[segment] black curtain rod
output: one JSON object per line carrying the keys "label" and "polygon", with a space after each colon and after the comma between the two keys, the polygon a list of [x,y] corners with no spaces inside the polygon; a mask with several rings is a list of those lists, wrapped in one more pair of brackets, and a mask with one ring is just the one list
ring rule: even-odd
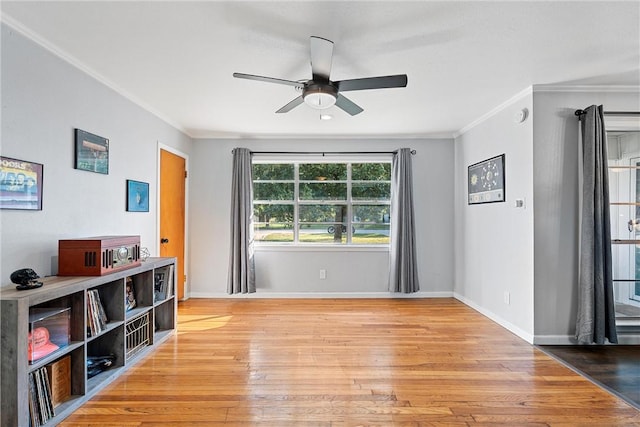
{"label": "black curtain rod", "polygon": [[[640,115],[640,112],[619,111],[613,111],[609,112],[604,110],[603,114],[606,115],[618,115],[629,116]],[[581,109],[577,109],[574,114],[580,118],[582,115],[586,114],[586,111]]]}
{"label": "black curtain rod", "polygon": [[[314,151],[305,151],[307,152],[299,151],[251,151],[252,154],[270,154],[268,155],[276,154],[280,155],[281,154],[309,155],[349,155],[356,154],[360,155],[373,154],[396,154],[397,150],[393,151],[382,151],[378,152],[374,151]],[[411,150],[411,154],[414,155],[418,152],[414,149],[415,150]]]}

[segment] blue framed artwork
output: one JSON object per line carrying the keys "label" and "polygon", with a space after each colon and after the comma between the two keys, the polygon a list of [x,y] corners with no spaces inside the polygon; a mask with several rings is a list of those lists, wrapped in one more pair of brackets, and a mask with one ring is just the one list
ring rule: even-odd
{"label": "blue framed artwork", "polygon": [[75,169],[104,174],[108,174],[109,166],[109,140],[94,134],[79,129],[75,129]]}
{"label": "blue framed artwork", "polygon": [[130,212],[149,212],[149,183],[131,180],[127,180],[127,203],[126,210]]}

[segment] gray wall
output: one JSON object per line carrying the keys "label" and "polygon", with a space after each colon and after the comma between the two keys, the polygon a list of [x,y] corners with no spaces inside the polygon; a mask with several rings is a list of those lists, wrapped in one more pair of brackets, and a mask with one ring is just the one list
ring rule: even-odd
{"label": "gray wall", "polygon": [[[332,150],[392,150],[405,145],[419,150],[414,162],[420,279],[423,291],[431,295],[451,295],[453,278],[453,146],[451,140],[296,140],[284,141],[200,140],[196,142],[85,73],[3,24],[2,29],[2,155],[44,164],[44,207],[42,211],[0,211],[2,261],[0,275],[7,286],[9,273],[17,268],[32,267],[41,275],[55,274],[58,239],[116,234],[141,234],[142,245],[157,255],[157,144],[162,143],[190,155],[190,204],[189,208],[190,240],[190,289],[195,296],[225,294],[228,256],[228,226],[231,148],[240,145],[257,150]],[[260,293],[386,294],[387,285],[388,252],[357,250],[259,251],[257,255]],[[110,170],[108,176],[73,169],[73,130],[77,127],[110,139]],[[125,213],[125,179],[150,182],[150,213]],[[319,281],[319,268],[327,269],[327,279]]]}
{"label": "gray wall", "polygon": [[534,254],[535,260],[535,342],[540,343],[570,343],[575,331],[578,272],[578,196],[578,161],[579,123],[574,113],[576,109],[585,108],[593,104],[602,105],[605,111],[640,111],[640,93],[631,91],[623,92],[618,88],[602,88],[596,91],[585,88],[581,90],[566,88],[534,87],[534,140],[533,163],[534,167],[535,229]]}
{"label": "gray wall", "polygon": [[[3,24],[1,31],[2,155],[44,164],[43,211],[0,210],[1,240],[0,284],[9,284],[9,274],[18,268],[31,267],[42,276],[57,272],[57,239],[105,235],[140,234],[142,245],[148,247],[153,255],[157,255],[156,192],[158,142],[188,153],[191,149],[191,138],[129,101],[88,75]],[[110,139],[109,175],[104,175],[73,169],[75,127]],[[150,182],[150,213],[125,213],[125,179]]]}
{"label": "gray wall", "polygon": [[[533,214],[534,210],[533,185],[533,131],[532,96],[529,91],[490,114],[455,140],[455,282],[454,288],[456,297],[488,316],[527,340],[531,342],[533,335]],[[467,205],[467,179],[468,165],[505,153],[506,202],[475,205]],[[528,109],[530,116],[524,123],[517,123],[514,119],[515,114],[523,108]],[[521,208],[514,207],[515,199],[523,199],[526,205]],[[509,300],[505,300],[506,293]]]}
{"label": "gray wall", "polygon": [[[603,104],[605,111],[640,111],[640,93],[632,88],[600,87],[534,86],[530,94],[515,100],[483,118],[479,123],[456,138],[455,163],[456,178],[455,239],[455,293],[457,297],[528,341],[543,344],[572,343],[575,325],[578,273],[578,163],[579,125],[574,111],[595,104]],[[506,203],[477,206],[466,206],[466,169],[469,164],[506,152]],[[523,107],[530,109],[531,117],[523,124],[514,123],[513,114]],[[525,209],[514,208],[514,198],[526,198]],[[505,300],[505,291],[510,295],[509,304]]]}
{"label": "gray wall", "polygon": [[[601,88],[597,90],[540,86],[488,115],[453,141],[446,139],[370,140],[193,140],[83,72],[2,24],[2,141],[1,155],[44,164],[44,207],[42,211],[0,211],[0,282],[7,286],[10,271],[31,266],[41,275],[56,273],[57,239],[115,234],[141,234],[142,244],[157,255],[157,143],[161,143],[190,155],[190,266],[190,288],[194,296],[225,295],[229,240],[228,230],[232,147],[245,146],[255,150],[391,150],[405,146],[417,149],[414,163],[419,271],[423,295],[454,295],[526,339],[538,342],[569,342],[573,332],[577,280],[578,182],[577,160],[578,126],[573,110],[600,103],[609,111],[640,111],[640,97],[637,91]],[[257,252],[258,286],[260,295],[386,295],[388,256],[386,251],[347,250],[261,250]],[[466,166],[501,153],[506,153],[507,203],[468,207],[466,200]],[[110,173],[101,175],[73,169],[73,130],[77,127],[110,139]],[[150,182],[150,213],[125,213],[125,179]],[[514,123],[513,114],[526,106],[532,115],[524,124]],[[525,198],[525,209],[513,207],[514,198]],[[327,269],[327,280],[318,279],[319,268]],[[511,296],[508,304],[504,302],[505,291]]]}
{"label": "gray wall", "polygon": [[[229,225],[231,174],[231,149],[242,145],[256,151],[284,151],[288,150],[321,151],[389,151],[402,147],[410,147],[418,151],[413,160],[415,207],[421,291],[425,294],[438,295],[451,295],[453,279],[453,157],[453,141],[446,139],[412,139],[402,140],[195,140],[191,158],[191,177],[190,229],[198,231],[191,234],[191,296],[220,296],[226,293],[229,240]],[[369,251],[358,249],[327,248],[314,250],[260,249],[256,252],[257,292],[260,296],[301,294],[372,295],[387,295],[388,251]],[[319,280],[319,268],[327,269],[327,280]]]}

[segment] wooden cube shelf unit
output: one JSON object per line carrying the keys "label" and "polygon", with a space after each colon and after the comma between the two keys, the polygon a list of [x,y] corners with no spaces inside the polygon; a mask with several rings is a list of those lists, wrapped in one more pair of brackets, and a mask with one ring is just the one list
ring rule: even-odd
{"label": "wooden cube shelf unit", "polygon": [[[92,396],[120,375],[175,332],[177,315],[177,301],[173,287],[162,300],[155,298],[154,277],[156,273],[170,275],[175,284],[176,258],[149,258],[139,266],[100,277],[67,277],[55,276],[42,279],[44,285],[40,288],[20,292],[11,286],[4,287],[0,293],[1,315],[1,409],[0,426],[30,426],[29,391],[29,375],[44,367],[70,370],[67,372],[57,372],[57,376],[65,380],[64,389],[52,390],[52,395],[58,394],[64,396],[66,400],[56,403],[55,416],[42,425],[56,425]],[[29,309],[70,308],[69,343],[30,363],[28,357]],[[87,357],[114,355],[116,357],[108,368],[89,378],[87,366]],[[127,284],[133,284],[136,306],[128,310],[125,302]],[[98,327],[99,319],[96,300],[101,302],[105,321]]]}

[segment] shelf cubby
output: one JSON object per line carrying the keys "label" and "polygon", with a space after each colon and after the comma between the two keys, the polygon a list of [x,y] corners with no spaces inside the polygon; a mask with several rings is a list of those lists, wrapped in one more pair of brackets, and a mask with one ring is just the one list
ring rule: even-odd
{"label": "shelf cubby", "polygon": [[172,296],[155,306],[154,314],[155,312],[154,321],[154,334],[160,334],[166,331],[173,331],[175,327],[176,321],[175,315],[176,311],[175,306],[176,302],[175,297]]}
{"label": "shelf cubby", "polygon": [[[28,376],[37,370],[55,363],[70,356],[69,368],[70,384],[70,395],[55,408],[55,416],[43,426],[55,426],[134,363],[140,360],[175,332],[176,318],[176,301],[173,295],[164,301],[154,303],[154,273],[155,269],[175,266],[176,258],[149,258],[139,266],[103,276],[91,277],[44,277],[42,287],[26,291],[18,291],[12,286],[5,287],[0,294],[1,337],[3,347],[0,359],[2,395],[0,411],[0,425],[9,427],[30,425]],[[29,314],[32,309],[48,309],[69,308],[69,343],[29,364],[28,357]],[[108,320],[104,330],[94,336],[87,336],[88,290],[97,290]],[[87,372],[87,357],[112,355],[116,358],[109,368],[90,378]],[[136,307],[128,312],[125,307],[126,285],[129,277],[136,291]],[[145,342],[143,319],[147,319],[147,338]],[[127,342],[127,338],[137,338],[141,339]],[[157,332],[154,327],[157,322],[160,328]]]}

